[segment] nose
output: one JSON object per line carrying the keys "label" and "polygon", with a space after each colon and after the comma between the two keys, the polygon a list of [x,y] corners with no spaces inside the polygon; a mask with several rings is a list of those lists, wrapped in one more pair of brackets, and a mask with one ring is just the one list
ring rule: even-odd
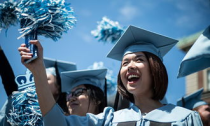
{"label": "nose", "polygon": [[135,63],[132,61],[128,64],[128,70],[134,70],[136,67]]}
{"label": "nose", "polygon": [[68,101],[71,102],[75,101],[76,99],[76,97],[74,96],[70,96],[72,97],[69,97]]}
{"label": "nose", "polygon": [[74,101],[76,97],[74,96],[71,95],[73,94],[67,94],[66,99],[66,101],[70,101],[68,102]]}

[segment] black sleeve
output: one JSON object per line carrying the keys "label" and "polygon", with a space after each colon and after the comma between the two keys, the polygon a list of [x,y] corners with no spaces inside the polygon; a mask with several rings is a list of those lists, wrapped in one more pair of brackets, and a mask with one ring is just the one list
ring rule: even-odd
{"label": "black sleeve", "polygon": [[12,69],[3,51],[3,50],[0,49],[0,75],[2,79],[2,84],[4,85],[5,91],[8,97],[11,93],[12,94],[13,91],[17,91],[18,87],[16,83],[15,82],[15,77]]}

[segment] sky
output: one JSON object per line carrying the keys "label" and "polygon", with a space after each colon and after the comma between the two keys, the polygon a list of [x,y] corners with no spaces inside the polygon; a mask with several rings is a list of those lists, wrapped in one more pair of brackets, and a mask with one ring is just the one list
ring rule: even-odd
{"label": "sky", "polygon": [[[119,23],[122,27],[126,27],[132,25],[163,35],[179,40],[182,38],[203,30],[209,25],[210,17],[210,0],[143,0],[91,0],[87,1],[81,0],[66,0],[74,10],[77,22],[74,28],[63,34],[62,38],[55,42],[51,39],[40,36],[38,37],[44,49],[44,56],[50,58],[73,62],[77,64],[77,70],[85,69],[99,65],[103,66],[109,69],[112,77],[116,79],[120,66],[120,62],[105,57],[114,45],[110,43],[98,42],[91,33],[91,31],[96,29],[97,25],[97,22],[101,21],[102,17],[105,16],[111,20],[120,22]],[[168,103],[176,104],[177,99],[185,95],[185,78],[181,78],[177,79],[179,65],[185,54],[185,53],[175,46],[164,56],[163,61],[167,70],[169,78],[169,84],[166,96]],[[13,69],[15,75],[25,74],[26,68],[20,63],[20,55],[17,50],[21,43],[24,43],[24,39],[17,39],[21,34],[18,32],[19,24],[15,26],[10,27],[6,34],[4,29],[0,34],[0,44],[4,51]],[[7,97],[0,80],[0,107],[3,105]],[[1,3],[4,0],[0,0]]]}

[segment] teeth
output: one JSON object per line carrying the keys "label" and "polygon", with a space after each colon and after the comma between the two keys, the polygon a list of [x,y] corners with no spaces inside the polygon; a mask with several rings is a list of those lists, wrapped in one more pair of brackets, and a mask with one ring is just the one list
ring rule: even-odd
{"label": "teeth", "polygon": [[139,78],[139,76],[137,75],[130,75],[129,74],[128,79],[135,78]]}

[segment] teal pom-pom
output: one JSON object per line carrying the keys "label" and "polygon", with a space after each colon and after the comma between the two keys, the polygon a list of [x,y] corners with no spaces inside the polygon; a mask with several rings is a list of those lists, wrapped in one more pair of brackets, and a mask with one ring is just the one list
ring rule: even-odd
{"label": "teal pom-pom", "polygon": [[103,16],[102,21],[98,22],[98,25],[96,30],[91,31],[91,33],[94,37],[98,39],[98,41],[108,42],[115,43],[121,36],[124,31],[124,29],[120,26],[118,22],[115,22],[111,20],[106,17],[104,17]]}
{"label": "teal pom-pom", "polygon": [[12,26],[16,25],[18,21],[17,19],[16,12],[17,2],[16,2],[12,0],[7,0],[5,1],[3,2],[5,3],[0,3],[0,29],[8,29],[12,24]]}
{"label": "teal pom-pom", "polygon": [[13,126],[13,125],[18,126],[42,126],[43,124],[42,113],[41,115],[40,107],[38,101],[37,95],[35,89],[35,87],[30,87],[18,92],[12,94],[12,108],[9,113],[7,117],[7,121]]}
{"label": "teal pom-pom", "polygon": [[44,37],[50,38],[56,41],[61,38],[62,34],[73,27],[74,26],[76,22],[76,18],[75,18],[73,9],[69,6],[71,5],[64,2],[66,1],[62,0],[21,0],[20,4],[18,4],[18,18],[20,21],[21,26],[20,33],[22,33],[22,34],[19,38],[23,37],[31,33],[32,31],[36,31],[36,34],[39,35],[46,36]]}

